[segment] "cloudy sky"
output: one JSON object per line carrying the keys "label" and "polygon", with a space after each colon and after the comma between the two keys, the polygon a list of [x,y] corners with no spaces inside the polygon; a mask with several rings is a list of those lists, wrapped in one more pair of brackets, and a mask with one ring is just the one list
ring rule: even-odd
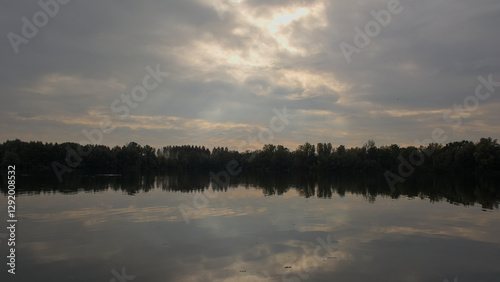
{"label": "cloudy sky", "polygon": [[[500,79],[500,2],[496,0],[402,0],[399,4],[392,0],[165,0],[108,0],[70,1],[42,0],[38,1],[3,1],[1,5],[0,86],[0,141],[13,139],[61,142],[100,143],[113,146],[133,141],[154,146],[191,144],[210,146],[227,146],[233,149],[261,148],[264,143],[284,144],[291,149],[304,142],[331,142],[335,145],[360,146],[369,139],[374,139],[377,145],[414,144],[431,137],[433,130],[440,127],[445,133],[444,143],[464,139],[477,141],[481,137],[500,138],[500,86],[495,86]],[[103,121],[115,129],[110,132],[98,128]],[[479,76],[494,82],[480,84]],[[157,70],[161,72],[156,79],[149,74]],[[285,106],[288,117],[282,118]],[[90,139],[83,132],[91,132]]]}

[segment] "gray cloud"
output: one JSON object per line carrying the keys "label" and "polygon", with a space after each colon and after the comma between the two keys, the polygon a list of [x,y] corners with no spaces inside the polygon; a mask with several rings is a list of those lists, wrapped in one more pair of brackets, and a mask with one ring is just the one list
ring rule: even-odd
{"label": "gray cloud", "polygon": [[[2,118],[0,136],[3,140],[15,138],[49,141],[81,141],[83,129],[97,128],[102,117],[110,117],[119,129],[103,138],[104,144],[115,145],[134,140],[155,146],[173,144],[226,145],[233,148],[267,126],[273,114],[272,109],[287,106],[297,117],[270,142],[286,142],[291,148],[302,142],[329,142],[356,147],[373,138],[379,144],[413,144],[414,140],[427,138],[435,127],[444,127],[451,139],[476,139],[483,136],[498,138],[498,90],[467,117],[459,130],[454,132],[442,117],[443,112],[473,94],[478,83],[477,77],[492,75],[494,81],[500,81],[500,59],[497,27],[500,22],[500,5],[495,1],[401,1],[402,13],[392,15],[391,22],[358,54],[353,54],[351,63],[347,62],[339,46],[342,41],[354,45],[355,26],[362,29],[373,18],[369,11],[386,9],[388,1],[211,1],[164,1],[151,0],[142,2],[126,1],[72,1],[59,7],[58,13],[27,43],[19,45],[19,54],[15,54],[7,35],[10,31],[22,36],[22,16],[32,21],[33,14],[41,9],[36,2],[7,2],[2,4],[0,89]],[[130,119],[123,121],[110,108],[111,102],[141,83],[147,65],[156,66],[171,74],[132,111]],[[164,121],[176,119],[176,127]]]}

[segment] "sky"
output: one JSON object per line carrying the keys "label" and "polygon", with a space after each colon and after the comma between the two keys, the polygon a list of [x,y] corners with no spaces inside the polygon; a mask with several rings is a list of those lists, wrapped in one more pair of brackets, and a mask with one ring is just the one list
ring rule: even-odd
{"label": "sky", "polygon": [[257,149],[268,143],[284,145],[292,150],[304,143],[330,142],[334,145],[361,146],[372,138],[378,146],[394,144],[420,145],[435,141],[445,143],[461,140],[477,141],[482,137],[500,138],[500,2],[496,0],[370,0],[183,0],[107,1],[41,0],[37,1],[3,1],[0,5],[0,96],[0,141],[19,139],[26,141],[94,143],[114,146],[134,142],[155,147],[174,145],[226,146],[240,151]]}

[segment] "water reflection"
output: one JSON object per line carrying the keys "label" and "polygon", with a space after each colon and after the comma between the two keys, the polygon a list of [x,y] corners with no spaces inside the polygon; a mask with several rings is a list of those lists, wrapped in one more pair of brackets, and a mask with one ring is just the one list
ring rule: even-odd
{"label": "water reflection", "polygon": [[[192,192],[209,190],[216,191],[225,191],[240,186],[262,190],[263,195],[282,195],[290,190],[296,190],[300,196],[307,197],[330,198],[334,195],[344,196],[348,193],[362,196],[370,202],[375,202],[378,196],[388,196],[396,199],[402,196],[428,199],[432,202],[446,201],[453,204],[470,205],[479,204],[485,209],[498,209],[500,198],[500,179],[496,177],[489,177],[469,175],[450,175],[416,176],[399,185],[395,191],[390,190],[384,178],[380,175],[343,175],[321,174],[288,174],[284,173],[256,174],[243,174],[237,177],[232,177],[227,185],[221,186],[216,182],[212,181],[208,173],[179,173],[162,175],[130,173],[124,175],[73,175],[61,183],[50,177],[46,178],[38,176],[25,176],[18,179],[18,193],[34,194],[43,193],[55,193],[72,194],[80,191],[91,192],[100,192],[108,190],[121,191],[131,195],[141,192],[147,192],[153,189],[160,189],[166,191]],[[7,186],[4,182],[0,190],[5,194]]]}
{"label": "water reflection", "polygon": [[[18,273],[14,278],[0,272],[1,281],[85,281],[110,281],[123,270],[137,281],[440,281],[458,276],[460,281],[500,281],[500,246],[500,214],[495,180],[478,182],[465,179],[421,179],[406,183],[395,194],[388,190],[382,179],[350,176],[346,177],[322,175],[242,175],[223,187],[211,183],[208,175],[131,175],[125,176],[87,176],[61,184],[24,177],[17,182],[20,189],[18,215],[19,222],[17,251]],[[194,209],[188,225],[178,207],[183,204]],[[193,200],[202,195],[209,201],[196,207]],[[473,203],[480,203],[483,208],[494,208],[486,212]],[[0,251],[7,252],[3,243]],[[5,213],[0,218],[5,222]]]}

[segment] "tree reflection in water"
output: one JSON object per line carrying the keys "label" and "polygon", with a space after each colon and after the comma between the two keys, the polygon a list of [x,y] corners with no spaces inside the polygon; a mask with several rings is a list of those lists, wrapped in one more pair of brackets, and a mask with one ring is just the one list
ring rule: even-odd
{"label": "tree reflection in water", "polygon": [[[130,195],[140,192],[147,192],[153,189],[191,193],[209,190],[216,191],[226,191],[240,186],[249,189],[260,189],[264,195],[282,195],[291,190],[295,190],[303,197],[331,198],[336,194],[342,197],[348,194],[362,195],[371,203],[375,202],[378,196],[389,197],[396,199],[402,196],[428,199],[432,202],[446,201],[452,204],[468,206],[480,203],[483,209],[498,209],[500,198],[500,181],[498,177],[479,175],[452,175],[448,174],[432,175],[420,175],[416,174],[404,182],[397,185],[397,189],[392,193],[383,176],[378,174],[372,175],[367,174],[289,173],[264,172],[256,173],[243,173],[235,177],[231,177],[227,185],[222,186],[211,180],[208,173],[141,174],[136,172],[131,172],[126,174],[108,175],[79,175],[75,173],[60,183],[52,177],[46,177],[31,175],[18,176],[18,194],[57,193],[68,194],[82,192],[99,192],[108,190],[121,191]],[[2,182],[1,190],[6,196],[7,190],[7,184]]]}

